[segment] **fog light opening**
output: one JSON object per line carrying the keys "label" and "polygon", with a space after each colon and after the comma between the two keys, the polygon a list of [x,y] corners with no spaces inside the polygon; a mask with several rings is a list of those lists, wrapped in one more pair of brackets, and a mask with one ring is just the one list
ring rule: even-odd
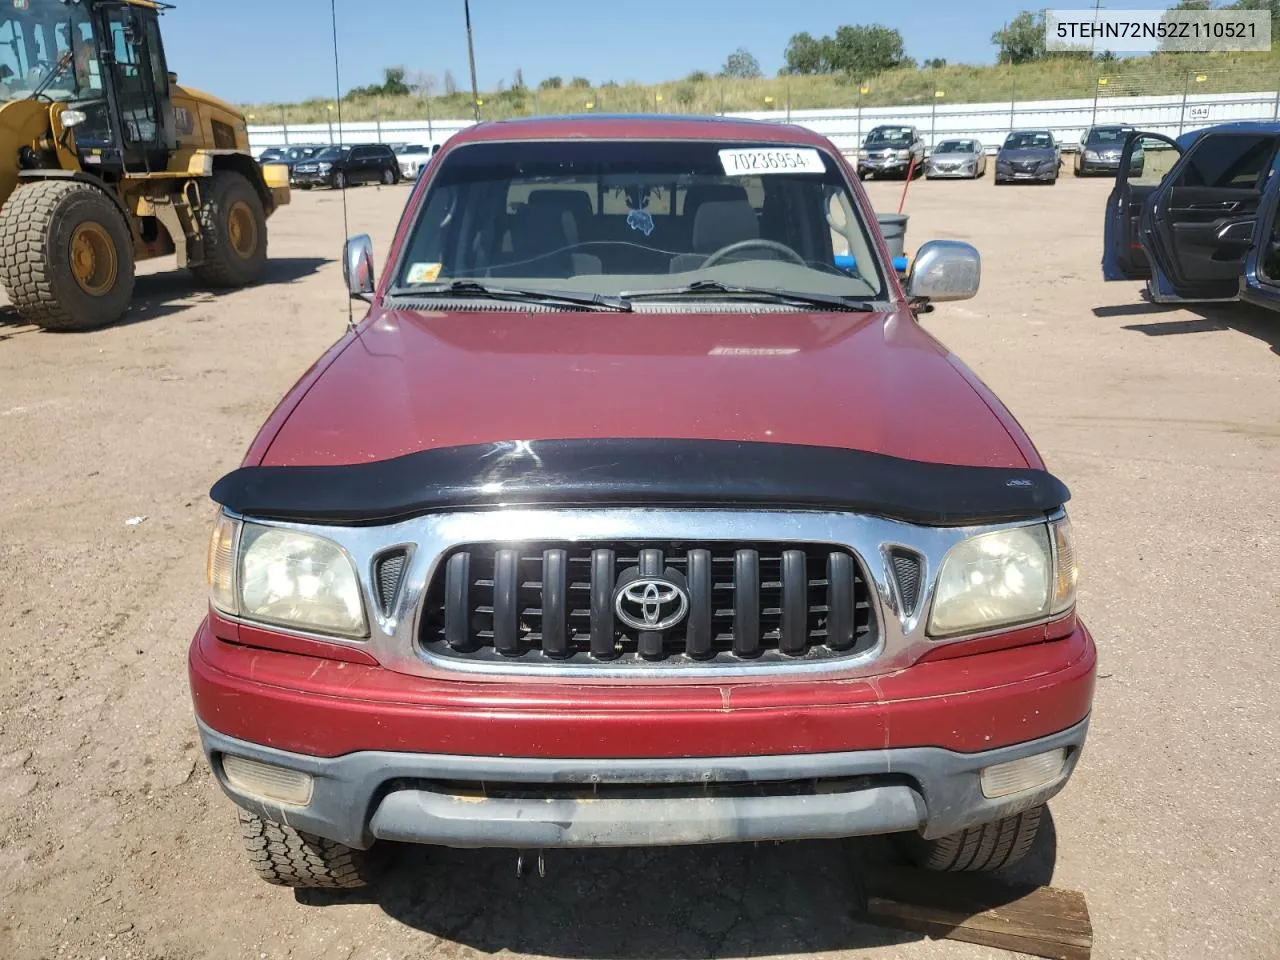
{"label": "fog light opening", "polygon": [[313,777],[309,774],[225,753],[221,759],[222,769],[228,783],[237,790],[265,799],[288,805],[305,806],[310,802],[313,788]]}
{"label": "fog light opening", "polygon": [[1003,798],[1049,784],[1059,777],[1065,765],[1066,748],[1060,748],[1011,761],[990,766],[981,770],[980,777],[983,796],[989,799]]}

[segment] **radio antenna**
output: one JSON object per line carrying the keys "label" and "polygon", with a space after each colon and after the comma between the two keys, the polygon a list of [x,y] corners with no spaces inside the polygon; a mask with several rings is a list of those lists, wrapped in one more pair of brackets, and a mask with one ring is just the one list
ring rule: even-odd
{"label": "radio antenna", "polygon": [[[342,101],[338,39],[338,23],[336,11],[336,0],[331,0],[331,15],[333,43],[336,107],[338,126],[338,141],[343,140]],[[347,198],[348,179],[344,171],[341,192],[343,223],[343,255],[345,260],[346,252],[346,242],[350,235]],[[348,295],[348,328],[355,329],[354,308],[352,299]],[[344,273],[347,266],[344,262]]]}

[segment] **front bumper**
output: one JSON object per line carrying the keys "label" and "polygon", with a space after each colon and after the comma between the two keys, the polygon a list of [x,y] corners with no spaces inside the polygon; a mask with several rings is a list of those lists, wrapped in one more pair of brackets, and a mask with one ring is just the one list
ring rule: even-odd
{"label": "front bumper", "polygon": [[332,173],[295,173],[291,175],[291,183],[295,185],[324,186],[331,184]]}
{"label": "front bumper", "polygon": [[[1064,731],[1026,743],[970,754],[929,747],[816,754],[644,760],[552,759],[529,757],[483,757],[364,751],[333,759],[285,752],[224,736],[200,724],[202,743],[219,783],[234,802],[256,814],[364,850],[379,840],[461,847],[547,848],[706,844],[724,842],[834,838],[916,831],[931,839],[1018,813],[1047,801],[1064,787],[1083,749],[1088,717]],[[240,791],[227,782],[220,759],[228,753],[310,774],[315,781],[306,806],[281,805]],[[980,785],[981,769],[1056,749],[1065,749],[1066,761],[1055,779],[1009,797],[988,800]]]}
{"label": "front bumper", "polygon": [[885,160],[877,159],[858,159],[858,170],[860,174],[867,171],[878,173],[895,172],[905,172],[911,164],[910,158],[903,160],[897,159]]}
{"label": "front bumper", "polygon": [[929,178],[976,178],[977,166],[948,169],[940,168],[929,165],[926,168],[926,176]]}
{"label": "front bumper", "polygon": [[1044,182],[1056,180],[1059,171],[1055,168],[1048,170],[1030,171],[1001,169],[997,168],[995,178],[1002,182],[1014,182],[1018,181],[1035,182]]}

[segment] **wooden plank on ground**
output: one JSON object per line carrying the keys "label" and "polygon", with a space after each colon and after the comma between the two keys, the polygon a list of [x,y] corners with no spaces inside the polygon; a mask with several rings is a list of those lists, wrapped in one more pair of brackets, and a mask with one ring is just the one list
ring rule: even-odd
{"label": "wooden plank on ground", "polygon": [[1010,882],[973,874],[948,874],[879,865],[867,878],[869,890],[867,913],[870,921],[935,937],[959,940],[1056,960],[1090,960],[1092,929],[1085,898],[1077,892]]}

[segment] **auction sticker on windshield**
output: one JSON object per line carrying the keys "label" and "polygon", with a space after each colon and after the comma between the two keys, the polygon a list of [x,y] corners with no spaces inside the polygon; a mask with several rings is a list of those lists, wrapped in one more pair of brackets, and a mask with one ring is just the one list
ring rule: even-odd
{"label": "auction sticker on windshield", "polygon": [[766,148],[762,149],[725,149],[718,151],[724,172],[727,176],[738,176],[777,173],[825,173],[825,167],[820,152],[811,148]]}

